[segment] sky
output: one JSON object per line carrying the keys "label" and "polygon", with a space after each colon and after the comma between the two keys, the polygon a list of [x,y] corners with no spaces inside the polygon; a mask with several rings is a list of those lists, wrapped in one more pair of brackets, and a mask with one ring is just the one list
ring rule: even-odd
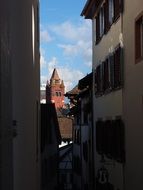
{"label": "sky", "polygon": [[82,17],[80,15],[87,0],[40,0],[40,50],[41,58],[40,56],[41,74],[41,85],[45,85],[48,79],[50,79],[53,69],[56,68],[58,72],[59,76],[64,82],[66,91],[70,90],[77,84],[79,80],[91,72],[92,47],[91,42],[92,37],[91,36],[91,20],[86,20]]}

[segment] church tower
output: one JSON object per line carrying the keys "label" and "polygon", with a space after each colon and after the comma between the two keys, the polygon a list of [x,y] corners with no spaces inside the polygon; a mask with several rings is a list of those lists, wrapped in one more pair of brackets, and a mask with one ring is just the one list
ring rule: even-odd
{"label": "church tower", "polygon": [[63,80],[60,79],[57,71],[55,67],[55,69],[54,69],[50,80],[50,84],[47,80],[46,91],[46,102],[49,103],[47,102],[51,102],[55,103],[56,110],[58,108],[62,108],[64,105],[64,98],[65,88]]}

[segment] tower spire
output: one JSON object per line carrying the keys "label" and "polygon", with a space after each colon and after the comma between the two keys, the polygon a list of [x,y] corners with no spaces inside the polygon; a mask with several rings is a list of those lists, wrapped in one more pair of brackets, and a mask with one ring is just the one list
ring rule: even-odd
{"label": "tower spire", "polygon": [[54,69],[50,80],[50,85],[60,84],[61,80],[60,79],[57,71],[55,67]]}
{"label": "tower spire", "polygon": [[54,68],[51,78],[51,79],[60,80],[58,73],[56,69],[57,68]]}

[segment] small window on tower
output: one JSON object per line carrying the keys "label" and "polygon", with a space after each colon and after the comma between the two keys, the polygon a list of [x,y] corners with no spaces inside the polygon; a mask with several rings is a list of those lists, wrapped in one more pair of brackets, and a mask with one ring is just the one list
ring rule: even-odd
{"label": "small window on tower", "polygon": [[58,82],[59,84],[59,80],[55,80],[56,85]]}
{"label": "small window on tower", "polygon": [[57,91],[56,94],[57,97],[59,95]]}
{"label": "small window on tower", "polygon": [[61,96],[61,92],[59,92],[59,96]]}

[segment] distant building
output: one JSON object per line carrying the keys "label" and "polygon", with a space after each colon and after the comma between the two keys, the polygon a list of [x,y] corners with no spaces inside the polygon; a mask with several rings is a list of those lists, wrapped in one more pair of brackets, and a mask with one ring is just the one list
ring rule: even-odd
{"label": "distant building", "polygon": [[65,88],[63,80],[60,79],[57,71],[55,67],[55,69],[54,69],[50,80],[50,84],[47,80],[46,89],[46,101],[47,103],[51,102],[55,104],[56,109],[63,108],[64,106],[64,98]]}
{"label": "distant building", "polygon": [[58,190],[72,190],[73,175],[72,174],[72,144],[72,143],[65,146],[60,148],[59,151],[59,185]]}
{"label": "distant building", "polygon": [[60,130],[62,141],[66,142],[70,142],[72,139],[72,133],[73,119],[69,117],[62,115],[63,116],[58,116],[58,120],[60,128]]}
{"label": "distant building", "polygon": [[[55,106],[57,113],[59,125],[61,135],[62,139],[62,141],[65,141],[70,142],[72,139],[72,119],[69,117],[67,117],[67,113],[69,109],[65,104],[64,100],[65,96],[65,90],[64,81],[60,79],[59,75],[58,74],[56,67],[53,71],[50,81],[50,84],[48,80],[46,86],[46,101],[47,103],[51,103],[52,102]],[[44,92],[42,89],[41,94],[41,98],[44,97]]]}
{"label": "distant building", "polygon": [[42,164],[41,171],[41,178],[42,190],[48,190],[46,189],[54,190],[57,188],[58,184],[58,170],[59,150],[59,145],[61,141],[60,131],[59,130],[59,126],[58,122],[57,115],[54,104],[53,103],[49,103],[47,104],[41,104],[41,166]]}
{"label": "distant building", "polygon": [[91,146],[93,138],[92,137],[92,118],[91,120],[92,114],[92,83],[92,73],[90,73],[79,81],[78,85],[69,92],[66,93],[66,95],[70,100],[72,104],[69,115],[73,115],[74,119],[73,126],[73,189],[79,190],[85,190],[92,189],[93,177],[93,169],[91,164],[93,160],[92,156],[92,146]]}

